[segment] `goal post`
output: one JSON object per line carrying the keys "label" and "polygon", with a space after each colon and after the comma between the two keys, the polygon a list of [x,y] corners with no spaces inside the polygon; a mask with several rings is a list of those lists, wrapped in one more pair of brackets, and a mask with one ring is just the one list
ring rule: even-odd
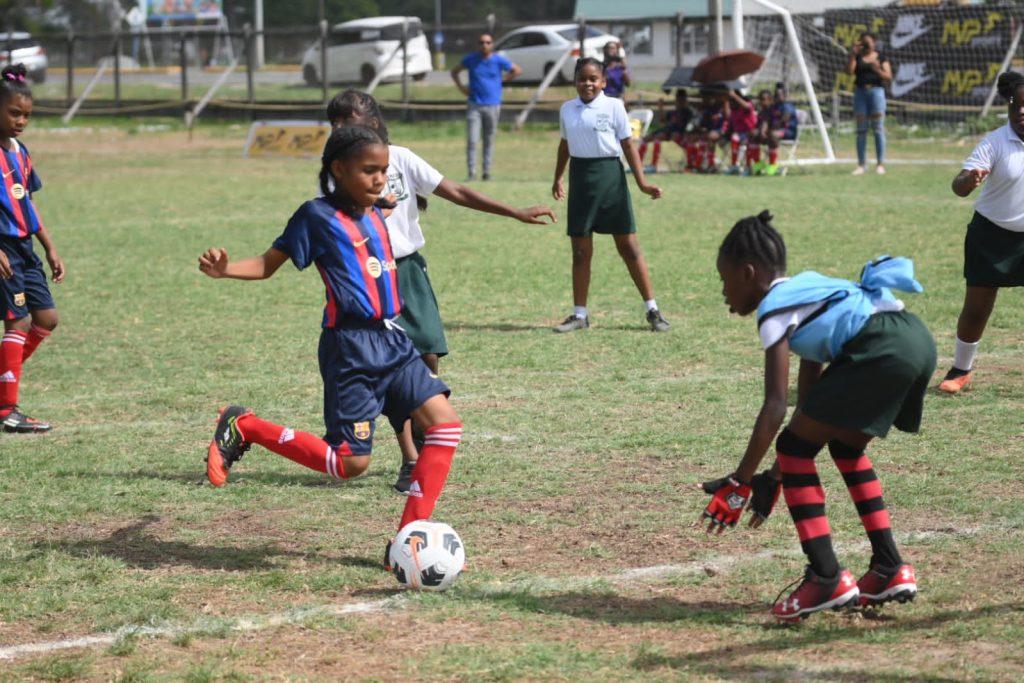
{"label": "goal post", "polygon": [[[781,20],[798,69],[800,79],[805,90],[809,105],[811,118],[822,140],[824,151],[823,163],[831,163],[836,161],[835,154],[805,58],[790,11],[770,0],[748,0],[779,16]],[[733,0],[732,28],[737,49],[743,49],[745,45],[743,0]]]}

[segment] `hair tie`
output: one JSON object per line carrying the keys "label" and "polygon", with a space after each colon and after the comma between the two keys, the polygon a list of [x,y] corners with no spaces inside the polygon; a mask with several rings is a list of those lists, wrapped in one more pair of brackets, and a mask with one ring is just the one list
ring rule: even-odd
{"label": "hair tie", "polygon": [[12,72],[8,72],[3,75],[9,80],[24,83],[25,81],[25,76],[21,74],[16,74]]}

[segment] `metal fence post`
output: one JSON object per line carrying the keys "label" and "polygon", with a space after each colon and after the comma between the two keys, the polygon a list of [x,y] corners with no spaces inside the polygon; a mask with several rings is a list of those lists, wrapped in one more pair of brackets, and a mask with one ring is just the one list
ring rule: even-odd
{"label": "metal fence post", "polygon": [[581,14],[578,21],[577,38],[579,45],[579,55],[578,59],[582,59],[586,57],[585,48],[585,43],[587,31],[586,17]]}
{"label": "metal fence post", "polygon": [[684,22],[684,14],[681,12],[677,12],[675,20],[676,33],[675,40],[675,64],[676,68],[682,67],[683,61],[683,44]]}
{"label": "metal fence post", "polygon": [[74,36],[73,31],[69,29],[66,41],[67,53],[66,66],[67,70],[66,75],[66,97],[69,107],[74,99]]}
{"label": "metal fence post", "polygon": [[115,107],[121,108],[121,74],[120,69],[121,35],[119,31],[115,35],[113,43],[113,56],[114,78],[114,89]]}
{"label": "metal fence post", "polygon": [[840,95],[838,91],[833,91],[831,101],[831,125],[834,134],[838,131],[840,118]]}
{"label": "metal fence post", "polygon": [[244,47],[246,59],[246,74],[247,98],[250,105],[254,104],[254,72],[255,68],[254,41],[254,36],[251,24],[247,23],[243,26],[244,42]]}
{"label": "metal fence post", "polygon": [[401,41],[402,63],[402,88],[403,116],[407,121],[409,117],[408,108],[409,97],[408,88],[408,55],[407,51],[408,37],[408,18],[403,16]]}
{"label": "metal fence post", "polygon": [[325,105],[328,101],[328,96],[329,82],[327,70],[328,69],[327,48],[328,22],[326,18],[320,20],[320,60],[321,74],[322,100]]}

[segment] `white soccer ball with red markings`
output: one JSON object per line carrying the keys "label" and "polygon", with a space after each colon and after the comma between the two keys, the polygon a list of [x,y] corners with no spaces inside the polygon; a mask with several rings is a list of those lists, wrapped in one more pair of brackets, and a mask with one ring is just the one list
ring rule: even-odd
{"label": "white soccer ball with red markings", "polygon": [[408,524],[399,531],[390,548],[389,559],[392,571],[399,582],[411,589],[435,591],[444,591],[453,584],[465,566],[465,552],[462,540],[452,527],[443,523],[421,520]]}

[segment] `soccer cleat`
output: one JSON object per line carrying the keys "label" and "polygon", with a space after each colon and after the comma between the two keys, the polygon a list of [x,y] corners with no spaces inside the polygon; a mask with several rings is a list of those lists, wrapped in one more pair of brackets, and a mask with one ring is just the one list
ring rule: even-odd
{"label": "soccer cleat", "polygon": [[229,469],[251,446],[243,437],[237,426],[237,421],[240,417],[253,413],[249,409],[236,405],[230,405],[220,411],[214,436],[209,446],[206,460],[207,466],[207,475],[210,483],[217,487],[222,487],[227,482]]}
{"label": "soccer cleat", "polygon": [[794,622],[806,618],[812,613],[828,609],[836,610],[856,606],[859,600],[859,591],[851,573],[845,569],[841,569],[837,577],[833,579],[822,579],[808,565],[803,579],[798,587],[786,599],[776,603],[771,610],[773,616],[783,622]]}
{"label": "soccer cleat", "polygon": [[21,412],[16,405],[2,419],[2,427],[4,432],[25,434],[36,433],[44,433],[50,431],[51,426],[47,423],[28,416]]}
{"label": "soccer cleat", "polygon": [[891,601],[903,603],[914,600],[917,593],[917,588],[915,572],[912,566],[908,564],[903,564],[895,569],[887,572],[871,568],[858,580],[857,585],[860,592],[859,603],[862,607],[876,606]]}
{"label": "soccer cleat", "polygon": [[580,318],[575,315],[570,315],[560,324],[554,327],[553,330],[556,333],[567,333],[576,330],[589,328],[589,317]]}
{"label": "soccer cleat", "polygon": [[412,473],[416,463],[414,461],[403,463],[400,468],[398,477],[393,486],[394,490],[400,494],[404,495],[408,495],[413,482],[412,477]]}
{"label": "soccer cleat", "polygon": [[938,386],[939,390],[948,394],[956,394],[966,390],[971,386],[973,379],[973,371],[965,371],[954,367],[949,370],[942,382]]}
{"label": "soccer cleat", "polygon": [[780,168],[778,164],[774,163],[766,166],[764,171],[764,175],[769,176],[774,176],[779,174]]}
{"label": "soccer cleat", "polygon": [[654,332],[667,332],[670,328],[669,324],[658,309],[650,309],[646,315],[646,319]]}

